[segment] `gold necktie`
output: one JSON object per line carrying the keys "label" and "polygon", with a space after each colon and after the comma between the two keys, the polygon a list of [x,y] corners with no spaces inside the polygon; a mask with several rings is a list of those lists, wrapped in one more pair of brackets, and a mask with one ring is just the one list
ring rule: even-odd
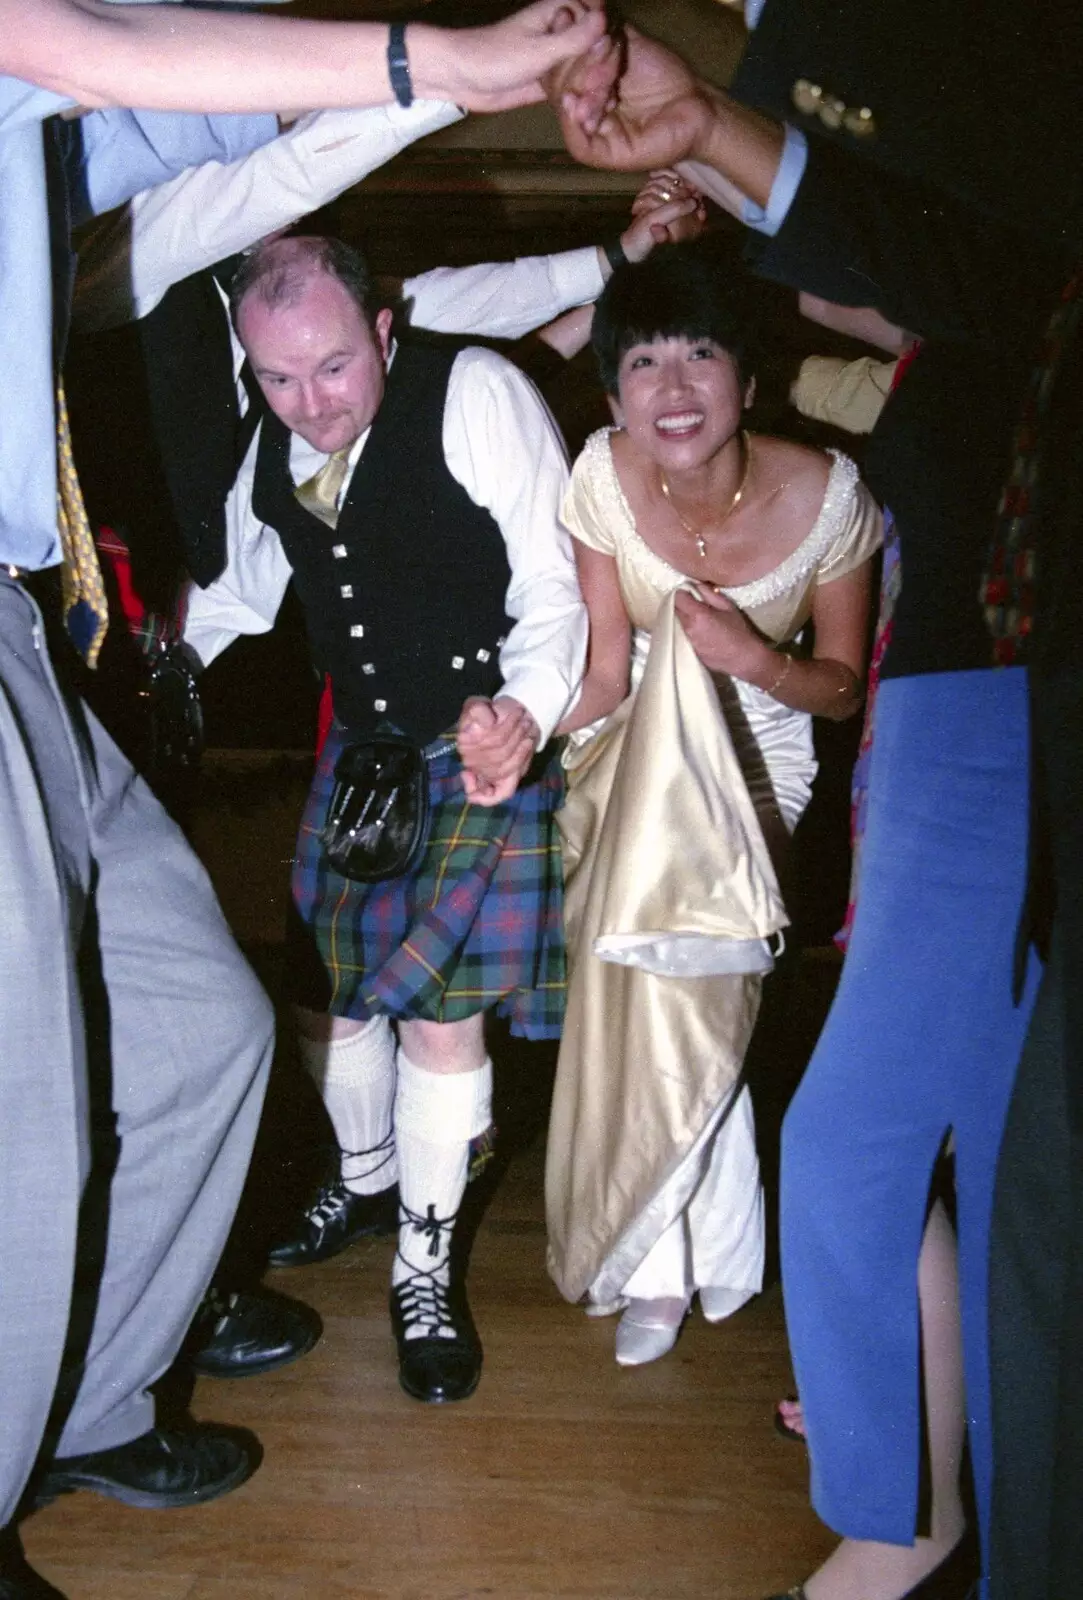
{"label": "gold necktie", "polygon": [[339,514],[338,501],[349,470],[350,446],[332,454],[317,473],[295,488],[295,496],[302,507],[317,517],[332,529],[336,528]]}
{"label": "gold necktie", "polygon": [[63,557],[61,578],[64,622],[73,641],[90,668],[95,667],[108,625],[108,606],[97,552],[84,504],[74,461],[65,396],[61,382],[57,394],[58,527]]}

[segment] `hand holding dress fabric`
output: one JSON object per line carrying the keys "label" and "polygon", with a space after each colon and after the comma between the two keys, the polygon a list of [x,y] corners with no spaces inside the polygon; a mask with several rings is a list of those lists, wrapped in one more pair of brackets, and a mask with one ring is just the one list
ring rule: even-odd
{"label": "hand holding dress fabric", "polygon": [[754,672],[756,661],[765,654],[765,647],[738,607],[725,595],[708,585],[698,584],[694,590],[683,590],[675,597],[675,610],[697,657],[710,672],[728,674],[748,681]]}

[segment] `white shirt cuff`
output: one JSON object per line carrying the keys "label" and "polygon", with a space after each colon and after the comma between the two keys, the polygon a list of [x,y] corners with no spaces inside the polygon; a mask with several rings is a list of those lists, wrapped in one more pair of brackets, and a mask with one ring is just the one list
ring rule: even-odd
{"label": "white shirt cuff", "polygon": [[807,140],[803,131],[787,124],[785,130],[785,144],[766,209],[761,208],[748,199],[744,199],[741,220],[752,229],[770,237],[776,235],[785,219],[804,175],[808,153]]}
{"label": "white shirt cuff", "polygon": [[605,286],[597,247],[592,245],[555,254],[550,259],[552,282],[556,299],[569,306],[590,304],[598,298]]}
{"label": "white shirt cuff", "polygon": [[567,710],[573,694],[559,669],[542,663],[534,663],[512,671],[496,694],[514,699],[525,707],[539,727],[538,749],[543,748]]}

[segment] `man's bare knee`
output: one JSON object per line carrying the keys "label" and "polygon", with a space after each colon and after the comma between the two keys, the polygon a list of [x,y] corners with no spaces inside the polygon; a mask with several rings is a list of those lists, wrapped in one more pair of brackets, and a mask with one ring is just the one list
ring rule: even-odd
{"label": "man's bare knee", "polygon": [[293,1009],[296,1028],[302,1038],[315,1043],[321,1043],[354,1036],[372,1026],[373,1022],[383,1020],[358,1021],[354,1019],[335,1016],[329,1013],[313,1011],[296,1005]]}
{"label": "man's bare knee", "polygon": [[422,1070],[449,1074],[476,1071],[486,1060],[483,1023],[483,1015],[479,1014],[455,1023],[441,1024],[417,1020],[399,1022],[399,1033],[401,1046],[409,1060]]}

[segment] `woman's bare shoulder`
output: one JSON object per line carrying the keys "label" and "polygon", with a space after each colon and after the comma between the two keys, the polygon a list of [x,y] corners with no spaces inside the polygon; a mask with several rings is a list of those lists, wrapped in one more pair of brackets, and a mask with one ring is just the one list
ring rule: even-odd
{"label": "woman's bare shoulder", "polygon": [[752,444],[761,491],[787,510],[787,514],[811,522],[817,516],[824,500],[834,459],[824,451],[771,435],[754,435]]}

